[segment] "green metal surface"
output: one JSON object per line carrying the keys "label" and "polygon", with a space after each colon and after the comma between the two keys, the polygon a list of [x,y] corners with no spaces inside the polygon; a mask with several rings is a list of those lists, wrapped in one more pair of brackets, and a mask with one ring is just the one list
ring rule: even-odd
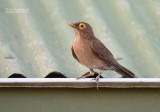
{"label": "green metal surface", "polygon": [[0,93],[0,111],[3,112],[159,112],[160,94],[160,89],[101,89],[98,91],[95,89],[43,89],[15,88],[1,88]]}
{"label": "green metal surface", "polygon": [[[116,58],[121,58],[120,63],[135,73],[137,77],[160,77],[160,60],[159,56],[160,52],[159,45],[160,47],[160,0],[46,0],[40,0],[36,1],[30,0],[0,0],[0,71],[0,77],[8,77],[13,74],[16,73],[22,74],[27,77],[44,77],[48,74],[55,71],[62,73],[67,77],[76,77],[89,71],[73,59],[70,48],[74,40],[74,30],[67,25],[68,22],[84,21],[89,23],[93,28],[96,36],[109,48]],[[115,73],[110,71],[103,73],[103,77],[120,77]],[[28,12],[19,12],[16,10],[24,10]]]}

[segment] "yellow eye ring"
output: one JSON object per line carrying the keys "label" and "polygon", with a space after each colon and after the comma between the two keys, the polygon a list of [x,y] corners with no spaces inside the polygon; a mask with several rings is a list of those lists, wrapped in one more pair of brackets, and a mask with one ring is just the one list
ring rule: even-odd
{"label": "yellow eye ring", "polygon": [[84,23],[80,23],[79,26],[80,30],[81,29],[87,28],[86,27]]}

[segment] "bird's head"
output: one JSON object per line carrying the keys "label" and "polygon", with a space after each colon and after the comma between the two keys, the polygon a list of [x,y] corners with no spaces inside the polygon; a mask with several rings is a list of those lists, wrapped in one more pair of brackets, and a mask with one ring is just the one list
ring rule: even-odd
{"label": "bird's head", "polygon": [[82,22],[78,22],[76,23],[68,23],[68,25],[72,27],[72,29],[73,27],[77,36],[78,34],[82,37],[87,38],[85,39],[89,39],[95,36],[94,35],[92,28],[88,23]]}

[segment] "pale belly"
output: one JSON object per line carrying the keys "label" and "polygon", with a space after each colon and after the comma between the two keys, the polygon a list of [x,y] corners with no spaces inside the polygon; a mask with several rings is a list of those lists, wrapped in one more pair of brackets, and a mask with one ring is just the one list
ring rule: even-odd
{"label": "pale belly", "polygon": [[74,42],[73,47],[75,53],[80,63],[81,64],[89,68],[98,69],[104,68],[105,64],[105,62],[98,57],[92,50],[93,49],[91,49],[89,44],[81,43]]}

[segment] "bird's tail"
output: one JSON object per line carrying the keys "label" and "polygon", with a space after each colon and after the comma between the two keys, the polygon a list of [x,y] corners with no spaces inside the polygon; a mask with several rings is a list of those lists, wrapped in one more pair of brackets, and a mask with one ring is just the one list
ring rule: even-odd
{"label": "bird's tail", "polygon": [[126,77],[132,78],[136,78],[135,74],[130,71],[124,67],[120,65],[115,71],[120,74]]}

